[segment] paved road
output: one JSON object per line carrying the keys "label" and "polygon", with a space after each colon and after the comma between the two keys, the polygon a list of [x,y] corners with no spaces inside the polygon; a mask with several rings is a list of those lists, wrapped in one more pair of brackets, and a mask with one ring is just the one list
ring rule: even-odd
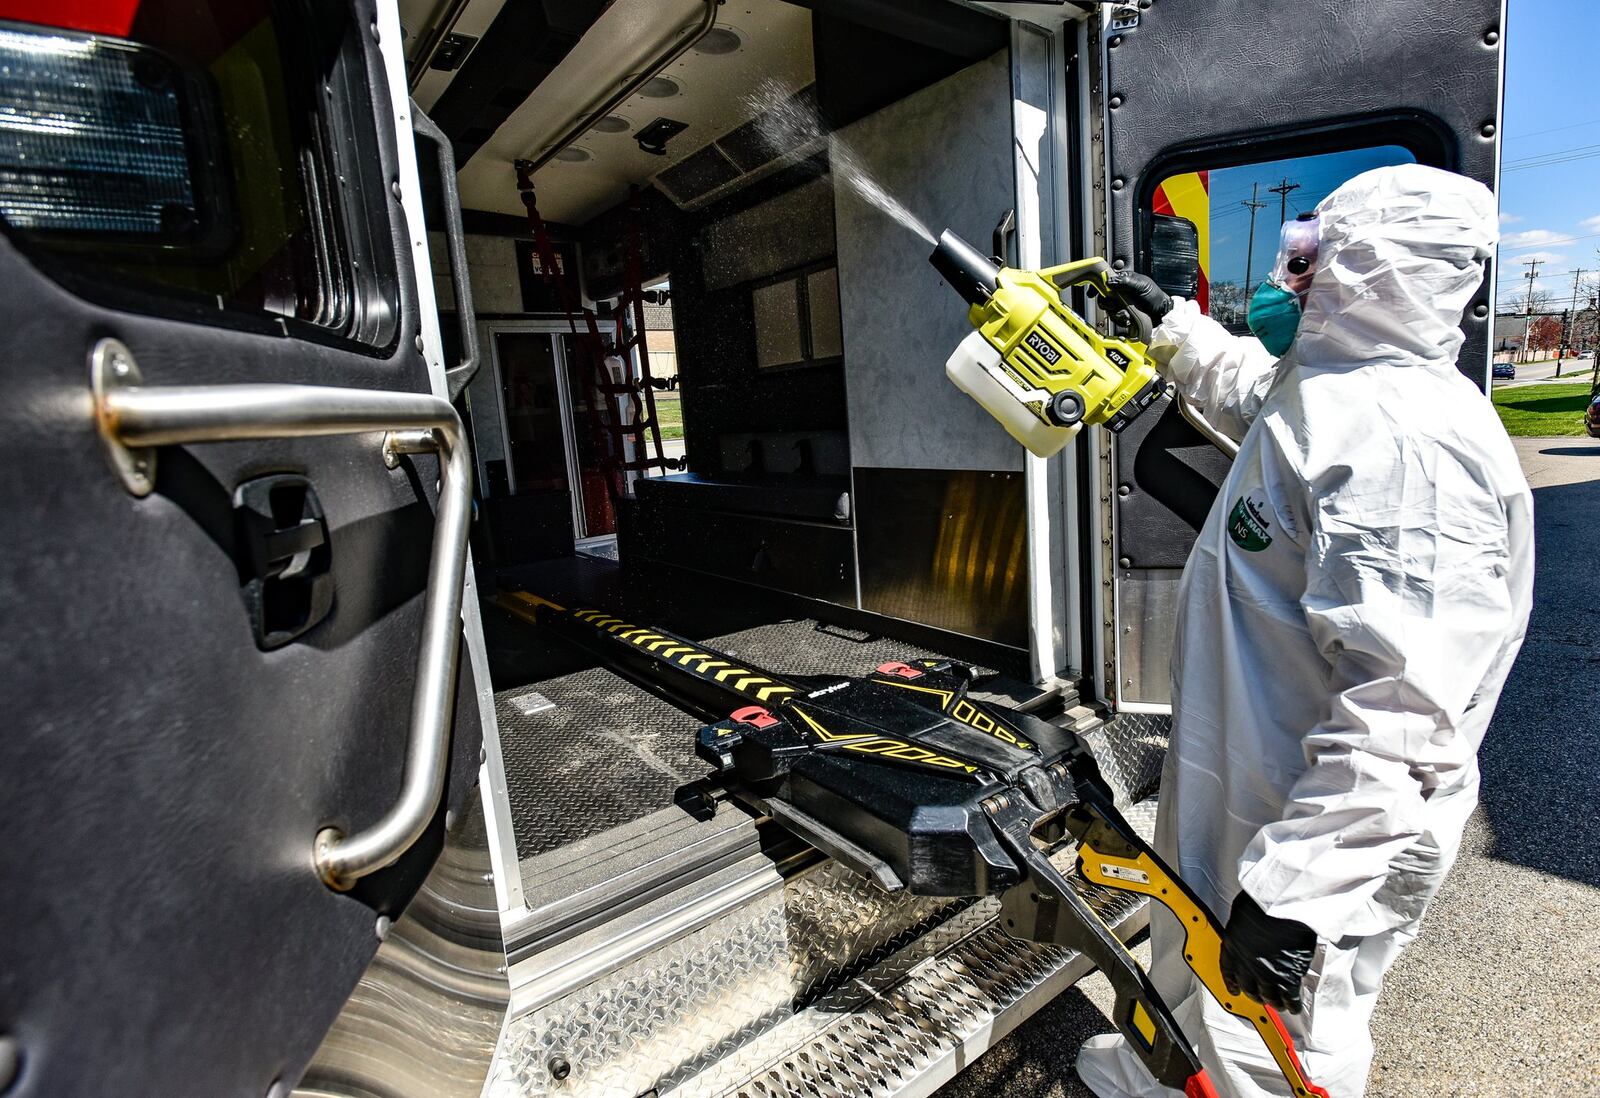
{"label": "paved road", "polygon": [[[1535,382],[1555,379],[1557,363],[1555,359],[1541,362],[1517,365],[1517,377],[1515,381],[1493,381],[1493,388],[1516,387]],[[1572,380],[1576,381],[1588,379],[1591,375],[1593,367],[1593,358],[1568,359],[1560,363],[1561,371],[1560,381]]]}
{"label": "paved road", "polygon": [[[1595,523],[1600,519],[1600,439],[1517,439],[1518,451],[1535,493],[1537,561],[1535,603],[1529,634],[1481,753],[1483,776],[1482,806],[1471,822],[1460,862],[1425,921],[1422,935],[1390,974],[1376,1018],[1377,1055],[1368,1098],[1406,1098],[1433,1093],[1504,1098],[1600,1095],[1600,1052],[1591,1021],[1600,992],[1600,684],[1600,571],[1597,567]],[[1097,973],[1045,1009],[941,1090],[938,1098],[991,1098],[998,1095],[1089,1098],[1070,1068],[1080,1041],[1108,1029],[1109,987]]]}

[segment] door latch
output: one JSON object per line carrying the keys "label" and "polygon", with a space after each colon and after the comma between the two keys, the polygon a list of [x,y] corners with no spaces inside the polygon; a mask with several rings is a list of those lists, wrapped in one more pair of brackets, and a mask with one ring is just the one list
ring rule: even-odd
{"label": "door latch", "polygon": [[265,651],[284,646],[325,618],[332,608],[334,592],[328,529],[317,493],[308,478],[291,474],[274,474],[241,483],[233,495],[242,592],[257,647]]}

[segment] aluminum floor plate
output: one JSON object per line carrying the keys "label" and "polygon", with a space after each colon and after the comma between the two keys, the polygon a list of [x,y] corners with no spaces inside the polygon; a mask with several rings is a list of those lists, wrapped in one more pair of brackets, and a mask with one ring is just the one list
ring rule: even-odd
{"label": "aluminum floor plate", "polygon": [[[681,711],[604,669],[594,668],[497,693],[497,715],[518,858],[524,861],[670,806],[674,789],[705,775],[707,767],[692,754],[697,722]],[[933,656],[932,652],[904,642],[865,635],[804,619],[759,626],[707,640],[707,644],[754,664],[788,674],[863,674],[887,660]],[[542,709],[535,693],[552,704]]]}

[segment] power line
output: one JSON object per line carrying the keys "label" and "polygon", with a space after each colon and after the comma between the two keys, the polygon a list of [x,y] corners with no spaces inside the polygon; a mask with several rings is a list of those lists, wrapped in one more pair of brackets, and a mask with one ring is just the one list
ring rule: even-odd
{"label": "power line", "polygon": [[1567,153],[1559,154],[1550,154],[1547,158],[1525,161],[1502,166],[1502,173],[1542,168],[1581,161],[1600,157],[1600,146],[1590,146],[1596,151],[1585,151],[1571,150]]}
{"label": "power line", "polygon": [[1508,142],[1551,133],[1558,132],[1600,124],[1600,119],[1589,120],[1505,137],[1503,141]]}
{"label": "power line", "polygon": [[1503,166],[1511,166],[1522,165],[1552,157],[1576,153],[1581,153],[1600,149],[1600,143],[1556,149],[1503,162]]}

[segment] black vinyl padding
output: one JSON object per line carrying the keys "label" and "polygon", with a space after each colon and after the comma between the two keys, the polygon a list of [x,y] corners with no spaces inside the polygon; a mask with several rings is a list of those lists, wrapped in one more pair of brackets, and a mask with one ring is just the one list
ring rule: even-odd
{"label": "black vinyl padding", "polygon": [[[0,485],[0,859],[0,1031],[20,1043],[21,1073],[6,1098],[88,1094],[259,1096],[296,1080],[376,950],[375,919],[399,913],[437,851],[442,816],[409,856],[347,895],[328,890],[312,868],[312,840],[325,825],[351,830],[375,821],[396,799],[403,767],[438,468],[429,456],[390,472],[380,460],[380,434],[162,449],[155,493],[137,500],[112,475],[91,418],[87,355],[102,336],[125,342],[150,385],[280,382],[426,391],[408,233],[397,203],[389,204],[403,313],[396,350],[387,355],[112,310],[87,303],[43,276],[9,240],[0,241],[3,475]],[[301,473],[314,484],[327,517],[335,593],[331,615],[293,642],[269,653],[257,649],[242,601],[230,495],[240,481],[274,472]],[[470,675],[458,687],[448,800],[459,806],[475,784],[481,734]],[[381,70],[370,79],[383,137],[385,180],[398,172]],[[364,29],[374,17],[368,0],[359,0],[355,24]]]}
{"label": "black vinyl padding", "polygon": [[[1420,158],[1493,185],[1499,105],[1500,0],[1358,0],[1318,4],[1232,0],[1153,0],[1141,6],[1138,26],[1117,31],[1107,40],[1105,82],[1111,233],[1109,258],[1131,268],[1148,269],[1143,214],[1150,191],[1169,173],[1311,153],[1335,145],[1409,143]],[[1195,450],[1193,434],[1171,409],[1157,426],[1138,421],[1119,440],[1116,477],[1131,492],[1117,497],[1119,549],[1134,567],[1181,567],[1194,538],[1194,517],[1209,508],[1218,457]],[[1479,385],[1485,381],[1492,268],[1462,322],[1467,339],[1458,364]],[[1156,473],[1173,476],[1158,486]]]}

